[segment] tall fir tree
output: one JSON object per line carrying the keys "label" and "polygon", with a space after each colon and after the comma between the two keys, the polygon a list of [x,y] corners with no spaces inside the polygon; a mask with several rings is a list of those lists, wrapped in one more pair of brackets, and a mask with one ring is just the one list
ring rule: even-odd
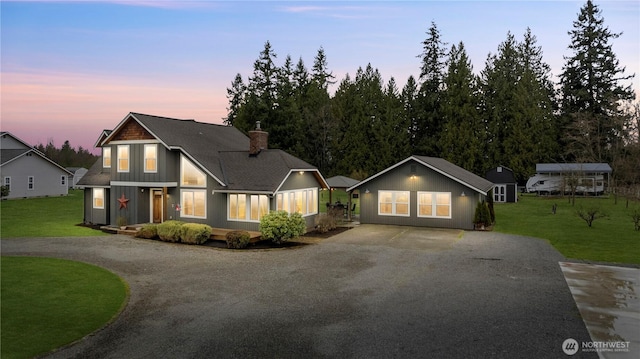
{"label": "tall fir tree", "polygon": [[[228,126],[232,126],[237,125],[236,121],[239,112],[244,102],[245,94],[247,90],[246,86],[240,73],[238,73],[234,79],[232,83],[230,88],[227,88],[227,98],[229,102],[229,106],[227,109],[228,113],[226,118],[223,123]],[[244,125],[239,127],[245,127]]]}
{"label": "tall fir tree", "polygon": [[571,38],[569,48],[574,54],[565,57],[565,64],[560,76],[562,124],[566,132],[562,139],[565,146],[565,155],[568,160],[606,162],[612,159],[612,147],[622,133],[621,124],[616,120],[620,115],[622,102],[634,99],[635,95],[630,84],[625,86],[623,82],[632,78],[634,75],[625,75],[625,68],[621,67],[612,48],[612,40],[619,37],[622,33],[613,33],[605,25],[601,10],[592,1],[588,0],[580,10],[577,20],[573,22],[573,29],[568,32]]}
{"label": "tall fir tree", "polygon": [[423,48],[422,54],[418,56],[421,60],[421,71],[419,79],[421,81],[417,103],[419,107],[419,116],[415,117],[415,122],[411,125],[412,131],[411,137],[412,141],[413,152],[426,155],[439,155],[438,140],[433,134],[439,133],[442,127],[441,96],[443,85],[444,69],[446,61],[446,44],[441,40],[441,36],[436,24],[433,21],[427,33],[427,38],[422,42]]}
{"label": "tall fir tree", "polygon": [[485,141],[486,129],[478,110],[479,102],[478,98],[477,79],[473,72],[473,68],[463,43],[459,42],[458,46],[453,45],[450,50],[447,73],[444,79],[445,89],[443,93],[442,109],[444,125],[439,137],[439,145],[442,150],[442,157],[474,173],[481,173],[484,169],[486,148]]}

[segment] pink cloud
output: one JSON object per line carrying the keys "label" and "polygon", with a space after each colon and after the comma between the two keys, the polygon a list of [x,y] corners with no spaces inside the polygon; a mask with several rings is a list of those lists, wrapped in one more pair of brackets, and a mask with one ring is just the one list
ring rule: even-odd
{"label": "pink cloud", "polygon": [[92,149],[97,138],[103,129],[112,129],[128,112],[138,112],[178,118],[189,118],[204,122],[221,123],[226,114],[227,105],[224,87],[215,87],[211,84],[193,84],[180,81],[158,80],[73,73],[29,71],[2,73],[1,104],[2,131],[9,131],[30,144],[45,143],[52,139],[58,147],[68,140],[72,146]]}

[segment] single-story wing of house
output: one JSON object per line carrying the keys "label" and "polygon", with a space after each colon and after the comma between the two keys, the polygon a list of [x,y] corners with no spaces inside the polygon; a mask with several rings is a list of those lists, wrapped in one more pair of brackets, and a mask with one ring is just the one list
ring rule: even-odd
{"label": "single-story wing of house", "polygon": [[486,172],[485,178],[495,184],[493,192],[493,200],[497,203],[514,203],[518,201],[517,190],[517,182],[512,170],[504,166],[498,166]]}
{"label": "single-story wing of house", "polygon": [[0,132],[0,177],[2,181],[1,185],[8,188],[8,194],[5,198],[24,198],[54,196],[64,196],[68,194],[68,184],[69,178],[72,174],[67,170],[47,157],[41,152],[9,132]]}
{"label": "single-story wing of house", "polygon": [[360,192],[360,223],[367,223],[467,229],[474,229],[473,220],[477,203],[485,199],[493,187],[493,183],[441,158],[413,155],[362,181],[346,190]]}
{"label": "single-story wing of house", "polygon": [[172,219],[205,224],[218,228],[257,231],[262,216],[274,210],[302,213],[308,228],[313,228],[319,212],[319,190],[328,188],[327,183],[316,167],[281,150],[268,148],[268,134],[259,128],[249,132],[249,137],[234,127],[134,113],[129,113],[114,129],[103,131],[95,145],[102,149],[102,156],[77,184],[85,188],[84,219],[86,223],[116,225],[119,217],[129,224],[158,223]]}

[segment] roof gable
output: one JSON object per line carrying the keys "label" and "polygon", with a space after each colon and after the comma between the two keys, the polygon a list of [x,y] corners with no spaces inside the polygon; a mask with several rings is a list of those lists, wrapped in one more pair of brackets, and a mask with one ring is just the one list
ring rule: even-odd
{"label": "roof gable", "polygon": [[484,195],[493,188],[494,184],[491,182],[441,158],[413,155],[402,161],[370,177],[347,189],[349,191],[361,186],[369,181],[382,175],[410,161],[415,161],[420,164],[472,189]]}

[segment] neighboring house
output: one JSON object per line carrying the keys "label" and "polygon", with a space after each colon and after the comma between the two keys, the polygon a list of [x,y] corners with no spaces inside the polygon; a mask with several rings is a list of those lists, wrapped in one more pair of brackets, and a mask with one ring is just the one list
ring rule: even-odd
{"label": "neighboring house", "polygon": [[5,198],[23,198],[67,195],[70,172],[48,158],[41,152],[8,132],[0,132],[0,177],[2,181],[1,185],[9,187],[9,195]]}
{"label": "neighboring house", "polygon": [[77,189],[82,188],[76,184],[80,181],[79,180],[89,171],[85,168],[81,167],[67,167],[69,168],[65,168],[72,174],[69,178],[69,189]]}
{"label": "neighboring house", "polygon": [[472,229],[475,210],[478,202],[484,200],[488,193],[493,187],[493,183],[441,158],[429,157],[414,155],[370,177],[347,189],[349,191],[360,190],[360,223],[369,223],[434,227]]}
{"label": "neighboring house", "polygon": [[494,184],[493,195],[494,202],[499,203],[514,203],[518,201],[517,188],[517,182],[512,170],[503,166],[497,166],[499,167],[493,168],[486,173],[485,178]]}
{"label": "neighboring house", "polygon": [[129,113],[112,131],[104,130],[96,145],[102,148],[102,156],[77,185],[85,186],[84,216],[87,223],[116,225],[118,217],[125,217],[128,224],[157,223],[173,219],[207,224],[215,228],[259,230],[259,219],[270,211],[279,210],[302,213],[308,228],[313,228],[318,214],[318,190],[329,187],[317,168],[281,150],[267,148],[268,134],[259,128],[249,132],[249,137],[233,127],[133,113]]}
{"label": "neighboring house", "polygon": [[599,195],[604,193],[609,184],[612,168],[606,163],[538,163],[536,166],[536,174],[528,179],[526,186],[526,191],[541,194],[568,193],[573,190],[577,193],[588,195]]}

